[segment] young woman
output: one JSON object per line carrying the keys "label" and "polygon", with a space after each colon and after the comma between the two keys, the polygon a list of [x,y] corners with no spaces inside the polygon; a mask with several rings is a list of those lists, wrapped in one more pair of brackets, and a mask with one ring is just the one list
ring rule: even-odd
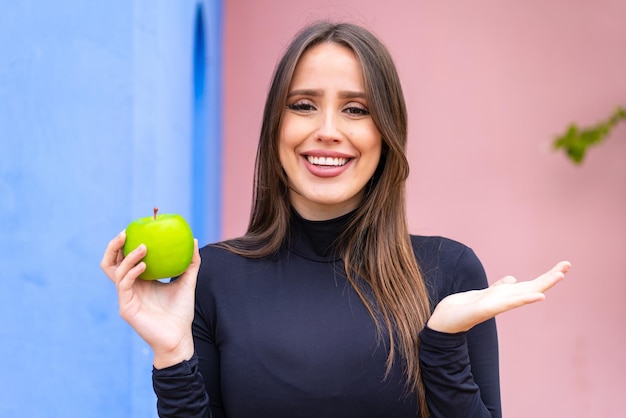
{"label": "young woman", "polygon": [[404,186],[409,170],[406,158],[407,118],[403,96],[395,67],[385,47],[368,31],[355,25],[320,22],[304,28],[293,40],[277,67],[266,102],[256,164],[253,211],[246,236],[198,249],[187,272],[170,284],[135,280],[144,269],[145,246],[141,246],[124,258],[120,253],[126,236],[122,232],[110,242],[102,261],[102,268],[117,285],[121,314],[154,350],[153,381],[161,417],[421,417],[501,416],[495,314],[545,298],[543,293],[563,278],[570,265],[564,261],[533,281],[517,283],[509,276],[489,287],[481,264],[469,247],[445,238],[414,236],[408,234],[405,211]]}

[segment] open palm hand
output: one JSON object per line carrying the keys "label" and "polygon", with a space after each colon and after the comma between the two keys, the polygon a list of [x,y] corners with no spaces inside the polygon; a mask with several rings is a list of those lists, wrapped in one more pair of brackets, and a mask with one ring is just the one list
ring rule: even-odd
{"label": "open palm hand", "polygon": [[532,280],[519,282],[512,276],[506,276],[485,289],[462,292],[450,295],[440,301],[428,322],[428,327],[437,331],[449,333],[454,333],[467,331],[476,325],[509,310],[545,299],[545,292],[562,280],[570,268],[570,262],[560,262],[549,271]]}

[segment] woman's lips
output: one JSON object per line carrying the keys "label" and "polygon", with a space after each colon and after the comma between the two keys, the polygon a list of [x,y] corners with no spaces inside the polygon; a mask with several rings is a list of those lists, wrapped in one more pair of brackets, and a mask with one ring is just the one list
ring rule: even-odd
{"label": "woman's lips", "polygon": [[352,162],[353,158],[330,156],[321,156],[305,155],[304,158],[305,165],[310,173],[318,177],[329,178],[338,176],[344,172]]}
{"label": "woman's lips", "polygon": [[337,157],[328,157],[320,156],[322,157],[312,156],[306,156],[308,162],[314,165],[334,167],[343,166],[348,162],[349,158]]}

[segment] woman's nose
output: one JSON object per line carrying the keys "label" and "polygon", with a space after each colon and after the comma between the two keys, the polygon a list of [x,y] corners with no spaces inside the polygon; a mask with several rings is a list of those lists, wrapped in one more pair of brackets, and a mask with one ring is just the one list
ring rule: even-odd
{"label": "woman's nose", "polygon": [[340,129],[338,125],[339,121],[337,115],[333,112],[328,111],[323,113],[320,117],[319,122],[319,126],[316,135],[318,141],[325,142],[340,142],[343,137]]}

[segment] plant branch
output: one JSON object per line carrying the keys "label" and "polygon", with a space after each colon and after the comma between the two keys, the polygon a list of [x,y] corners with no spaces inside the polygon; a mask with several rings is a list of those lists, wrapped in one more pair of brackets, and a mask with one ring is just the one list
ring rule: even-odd
{"label": "plant branch", "polygon": [[554,140],[553,145],[554,149],[563,149],[571,160],[576,164],[581,164],[589,147],[596,145],[604,141],[614,127],[621,121],[626,121],[626,110],[622,107],[617,107],[613,114],[607,119],[587,128],[580,128],[574,123],[570,124],[565,133]]}

